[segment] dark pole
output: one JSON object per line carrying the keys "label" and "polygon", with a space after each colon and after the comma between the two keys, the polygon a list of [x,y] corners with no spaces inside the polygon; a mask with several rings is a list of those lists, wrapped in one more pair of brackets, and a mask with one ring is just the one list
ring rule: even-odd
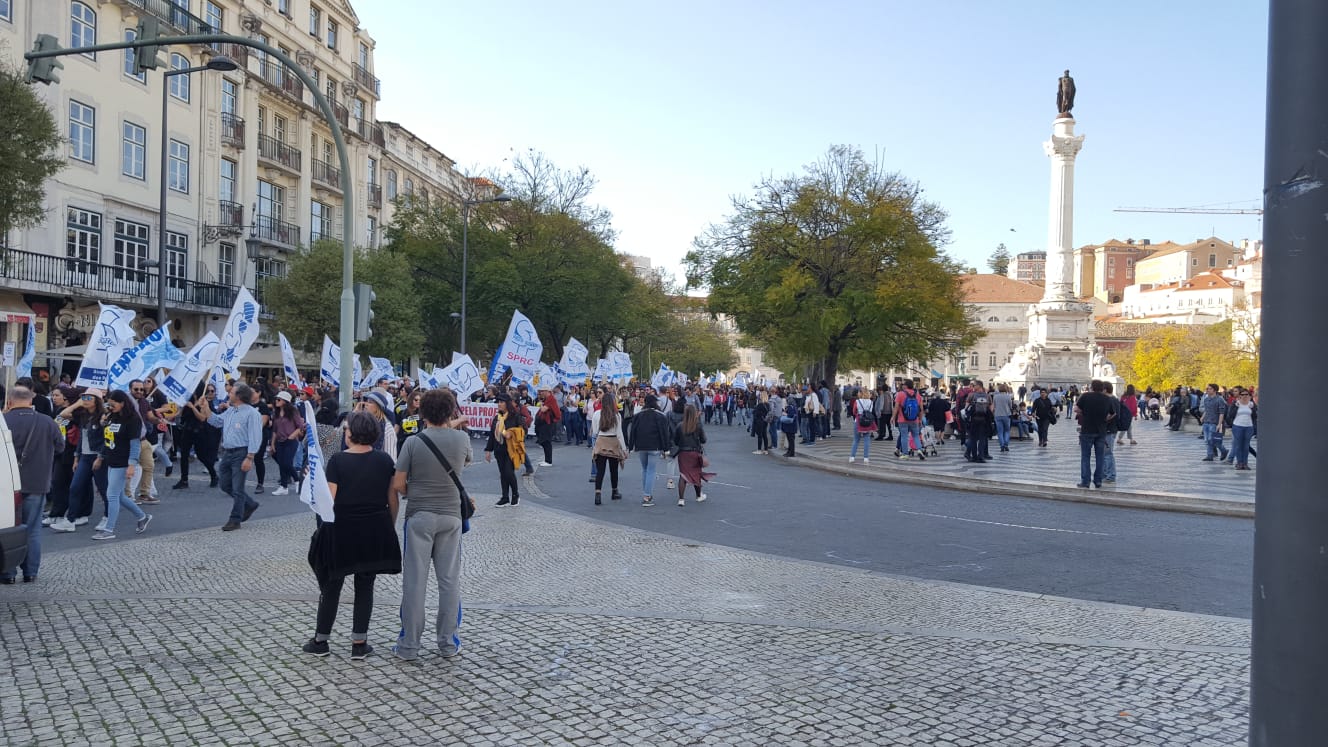
{"label": "dark pole", "polygon": [[1257,478],[1253,592],[1250,742],[1254,747],[1274,747],[1322,744],[1328,731],[1328,540],[1328,513],[1315,423],[1304,418],[1305,376],[1328,370],[1328,352],[1311,330],[1328,328],[1328,311],[1321,303],[1322,279],[1328,271],[1328,109],[1328,46],[1321,37],[1328,26],[1328,4],[1318,0],[1270,0],[1264,191],[1263,297],[1260,386],[1261,431]]}
{"label": "dark pole", "polygon": [[467,281],[468,259],[468,220],[471,201],[463,201],[463,254],[461,288],[460,337],[460,351],[463,356],[467,354],[466,332],[467,328]]}
{"label": "dark pole", "polygon": [[[167,264],[166,255],[167,205],[168,196],[167,189],[169,148],[168,115],[169,82],[172,72],[168,71],[162,75],[161,128],[159,206],[159,236],[157,298],[157,322],[159,327],[166,325],[165,312],[165,297]],[[169,330],[166,334],[169,340]]]}

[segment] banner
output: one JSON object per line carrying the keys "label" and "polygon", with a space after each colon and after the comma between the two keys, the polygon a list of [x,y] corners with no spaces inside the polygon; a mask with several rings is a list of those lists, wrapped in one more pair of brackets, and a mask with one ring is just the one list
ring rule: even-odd
{"label": "banner", "polygon": [[31,376],[32,365],[35,357],[35,337],[36,317],[30,317],[27,323],[27,333],[24,353],[17,363],[16,370],[16,376],[19,378]]}
{"label": "banner", "polygon": [[584,345],[572,336],[565,347],[563,355],[560,361],[553,366],[555,373],[564,385],[569,386],[584,384],[591,373],[586,363],[589,350]]}
{"label": "banner", "polygon": [[395,369],[390,359],[384,358],[377,358],[370,356],[370,369],[367,375],[361,380],[359,385],[361,389],[369,389],[375,387],[379,381],[385,378],[390,379],[395,379]]}
{"label": "banner", "polygon": [[535,392],[541,389],[546,389],[551,391],[560,383],[560,379],[551,366],[541,363],[538,368],[531,382]]}
{"label": "banner", "polygon": [[490,369],[488,379],[493,381],[505,371],[510,369],[514,377],[526,381],[532,380],[544,349],[531,321],[518,310],[513,313],[506,337],[495,356]]}
{"label": "banner", "polygon": [[[194,391],[205,374],[215,370],[215,361],[220,352],[221,343],[215,333],[209,332],[197,342],[161,383],[161,388],[168,400],[178,406],[183,406],[192,396]],[[218,398],[225,395],[224,383],[216,388]]]}
{"label": "banner", "polygon": [[[323,522],[328,523],[334,522],[333,498],[326,478],[325,469],[326,463],[317,437],[317,428],[307,426],[305,430],[306,462],[308,469],[308,476],[300,485],[300,500],[316,513]],[[315,422],[315,411],[312,403],[306,400],[301,405],[305,422],[311,424]]]}
{"label": "banner", "polygon": [[611,367],[607,359],[599,358],[597,362],[593,375],[592,380],[596,382],[601,382],[608,381],[612,376]]}
{"label": "banner", "polygon": [[[467,430],[476,433],[487,433],[492,425],[493,418],[497,415],[498,407],[497,403],[473,403],[467,402],[459,405],[459,412],[468,419]],[[527,411],[533,423],[538,408],[527,406]],[[527,436],[533,435],[533,427]]]}
{"label": "banner", "polygon": [[129,322],[135,317],[135,312],[106,304],[100,304],[100,314],[88,341],[82,363],[75,381],[75,386],[103,389],[108,389],[110,382],[110,369],[112,362],[118,359],[123,352],[133,344],[134,334]]}
{"label": "banner", "polygon": [[259,336],[258,310],[259,306],[246,287],[240,287],[228,320],[221,336],[221,351],[217,364],[226,371],[233,374],[238,371],[239,363]]}
{"label": "banner", "polygon": [[325,334],[323,344],[320,367],[320,376],[325,381],[335,385],[339,382],[340,364],[340,353],[339,346],[333,343],[329,337]]}
{"label": "banner", "polygon": [[454,353],[452,363],[441,371],[435,370],[434,375],[438,386],[447,386],[456,396],[458,402],[467,402],[474,393],[484,389],[484,384],[477,367],[470,356]]}
{"label": "banner", "polygon": [[358,354],[354,354],[352,357],[353,363],[352,382],[352,386],[355,386],[363,377],[361,361]]}
{"label": "banner", "polygon": [[736,374],[731,385],[732,389],[744,390],[748,390],[748,379],[747,374],[744,372]]}
{"label": "banner", "polygon": [[624,352],[610,352],[609,363],[612,378],[624,381],[631,379],[633,375],[632,368],[632,361],[630,355]]}
{"label": "banner", "polygon": [[289,386],[298,386],[300,383],[300,377],[296,363],[293,349],[286,337],[280,331],[278,334],[282,358],[284,373]]}
{"label": "banner", "polygon": [[421,367],[418,372],[418,388],[425,390],[429,390],[438,388],[438,384],[432,373]]}
{"label": "banner", "polygon": [[666,365],[661,363],[658,370],[651,380],[651,385],[658,391],[675,384],[676,376],[672,370]]}
{"label": "banner", "polygon": [[128,391],[130,382],[143,379],[150,373],[161,368],[171,369],[184,359],[184,354],[172,344],[169,335],[169,324],[159,327],[135,346],[123,352],[110,368],[110,381],[108,390],[119,390]]}

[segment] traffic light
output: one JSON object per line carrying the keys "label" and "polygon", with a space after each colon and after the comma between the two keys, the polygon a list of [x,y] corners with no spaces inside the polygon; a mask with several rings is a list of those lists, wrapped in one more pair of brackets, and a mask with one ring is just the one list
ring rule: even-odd
{"label": "traffic light", "polygon": [[[134,55],[135,73],[140,74],[149,69],[155,69],[163,64],[158,55],[162,46],[154,44],[135,48]],[[135,40],[140,41],[156,41],[160,36],[160,20],[154,17],[145,16],[138,23]]]}
{"label": "traffic light", "polygon": [[[64,68],[63,64],[57,57],[47,57],[30,60],[26,79],[28,83],[58,84],[60,80],[57,71]],[[58,40],[55,36],[48,34],[39,34],[36,39],[33,52],[48,52],[60,49]]]}
{"label": "traffic light", "polygon": [[366,283],[357,283],[353,286],[355,314],[355,340],[360,341],[369,339],[373,332],[371,324],[374,316],[372,304],[376,297],[371,285]]}

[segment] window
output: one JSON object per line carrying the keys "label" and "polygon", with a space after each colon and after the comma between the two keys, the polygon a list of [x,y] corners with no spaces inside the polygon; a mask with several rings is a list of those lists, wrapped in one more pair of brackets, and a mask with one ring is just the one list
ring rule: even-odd
{"label": "window", "polygon": [[[136,58],[134,49],[124,49],[124,75],[141,83],[146,83],[146,73],[137,69]],[[136,41],[136,30],[130,29],[125,29],[125,41]]]}
{"label": "window", "polygon": [[[190,97],[190,78],[187,73],[169,76],[169,92],[171,96],[188,104]],[[182,70],[190,67],[190,62],[185,56],[173,53],[171,57],[171,69],[176,70]]]}
{"label": "window", "polygon": [[410,177],[406,177],[404,181],[404,192],[407,197],[412,196],[414,192],[414,185],[413,181]]}
{"label": "window", "polygon": [[367,71],[369,68],[369,47],[364,42],[360,42],[358,48],[358,60],[361,68]]}
{"label": "window", "polygon": [[284,188],[259,179],[258,186],[258,199],[257,208],[258,216],[272,220],[278,221],[282,220],[284,214],[285,194]]}
{"label": "window", "polygon": [[266,124],[267,122],[267,109],[260,105],[257,109],[257,117],[258,131],[259,135],[267,135],[267,130]]}
{"label": "window", "polygon": [[1116,264],[1116,259],[1113,255],[1107,258],[1107,265],[1109,270],[1114,271]]}
{"label": "window", "polygon": [[336,50],[337,46],[338,24],[333,20],[329,18],[327,25],[327,30],[326,45],[329,49]]}
{"label": "window", "polygon": [[1209,268],[1215,268],[1217,265],[1217,259],[1216,254],[1210,253],[1208,260],[1208,264]]}
{"label": "window", "polygon": [[977,368],[979,364],[979,352],[972,352],[970,358],[970,364],[972,368]]}
{"label": "window", "polygon": [[1127,268],[1132,268],[1134,265],[1134,259],[1132,258],[1127,258],[1126,260],[1126,264]]}
{"label": "window", "polygon": [[173,139],[169,143],[168,149],[169,153],[168,164],[168,188],[176,192],[189,193],[189,145]]}
{"label": "window", "polygon": [[321,73],[319,69],[314,67],[309,70],[309,73],[316,86],[321,87]]}
{"label": "window", "polygon": [[223,158],[220,162],[220,172],[219,199],[228,202],[237,202],[236,198],[236,179],[237,165],[235,161]]}
{"label": "window", "polygon": [[95,265],[101,261],[102,214],[70,207],[67,212],[66,255],[72,261],[67,263],[67,268],[71,273],[96,274],[96,267],[87,264]]}
{"label": "window", "polygon": [[1196,257],[1192,259],[1192,267],[1197,267],[1198,265],[1198,258]]}
{"label": "window", "polygon": [[331,238],[332,208],[315,200],[311,202],[311,241],[316,241],[325,238]]}
{"label": "window", "polygon": [[218,275],[218,282],[223,285],[230,286],[234,285],[234,272],[236,257],[236,245],[231,243],[221,242],[219,246]]}
{"label": "window", "polygon": [[88,163],[95,163],[95,109],[79,102],[71,100],[69,114],[69,141],[71,158]]}
{"label": "window", "polygon": [[988,317],[987,322],[999,322],[1000,320],[1001,319],[997,316],[993,315],[993,316]]}
{"label": "window", "polygon": [[321,12],[316,6],[310,5],[309,29],[309,33],[316,38],[320,36],[321,30]]}
{"label": "window", "polygon": [[288,18],[292,17],[291,6],[290,0],[278,0],[277,6],[278,12],[287,17]]}
{"label": "window", "polygon": [[[71,6],[71,25],[70,48],[78,48],[96,45],[96,29],[97,19],[95,11],[85,3],[74,1]],[[95,59],[95,53],[84,53],[87,58]]]}
{"label": "window", "polygon": [[[204,19],[213,32],[219,33],[223,33],[224,21],[224,10],[216,3],[209,0],[204,4]],[[219,48],[220,44],[213,44],[214,49]]]}
{"label": "window", "polygon": [[115,279],[141,283],[147,280],[141,271],[143,262],[148,259],[148,249],[149,225],[116,219],[114,225],[115,229],[114,236],[112,264],[116,268],[112,274]]}
{"label": "window", "polygon": [[369,156],[367,163],[367,181],[370,186],[378,184],[378,159]]}
{"label": "window", "polygon": [[286,134],[288,121],[285,117],[277,115],[273,115],[272,119],[273,123],[273,130],[272,135],[274,139],[283,144],[287,143]]}
{"label": "window", "polygon": [[145,180],[146,132],[145,128],[126,121],[122,123],[122,174],[140,180]]}
{"label": "window", "polygon": [[322,160],[326,163],[330,165],[334,163],[334,143],[329,139],[324,139],[322,143],[323,145],[323,153]]}
{"label": "window", "polygon": [[387,170],[387,182],[386,186],[387,198],[389,200],[395,200],[397,197],[397,174],[395,170]]}
{"label": "window", "polygon": [[335,103],[337,100],[337,85],[335,80],[329,76],[326,81],[325,90],[325,95],[329,102]]}
{"label": "window", "polygon": [[1011,316],[1006,318],[1006,323],[1017,323],[1021,320],[1016,316]]}
{"label": "window", "polygon": [[237,111],[238,97],[238,89],[236,83],[224,77],[221,83],[221,111],[223,114],[236,115]]}
{"label": "window", "polygon": [[997,368],[997,353],[993,351],[989,353],[989,361],[988,368]]}
{"label": "window", "polygon": [[167,231],[166,236],[166,280],[168,291],[175,300],[182,300],[184,291],[186,275],[188,238],[186,234]]}
{"label": "window", "polygon": [[366,106],[364,100],[358,98],[352,99],[352,115],[355,121],[355,125],[357,126],[365,122],[366,110]]}
{"label": "window", "polygon": [[371,216],[367,218],[367,246],[371,248],[377,248],[378,225],[377,220]]}
{"label": "window", "polygon": [[11,0],[0,0],[0,20],[12,21],[12,5]]}

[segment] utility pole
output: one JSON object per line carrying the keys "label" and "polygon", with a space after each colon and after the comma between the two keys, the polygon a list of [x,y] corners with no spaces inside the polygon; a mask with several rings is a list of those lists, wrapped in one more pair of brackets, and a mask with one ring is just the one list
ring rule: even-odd
{"label": "utility pole", "polygon": [[1270,0],[1269,9],[1268,62],[1264,190],[1263,308],[1259,408],[1262,422],[1256,488],[1250,724],[1249,744],[1255,747],[1292,747],[1323,743],[1328,730],[1328,634],[1328,508],[1322,474],[1318,424],[1304,418],[1305,373],[1328,370],[1328,351],[1305,331],[1328,328],[1328,308],[1322,304],[1322,279],[1328,271],[1328,158],[1325,148],[1328,112],[1328,46],[1321,37],[1328,26],[1328,4],[1320,0]]}

